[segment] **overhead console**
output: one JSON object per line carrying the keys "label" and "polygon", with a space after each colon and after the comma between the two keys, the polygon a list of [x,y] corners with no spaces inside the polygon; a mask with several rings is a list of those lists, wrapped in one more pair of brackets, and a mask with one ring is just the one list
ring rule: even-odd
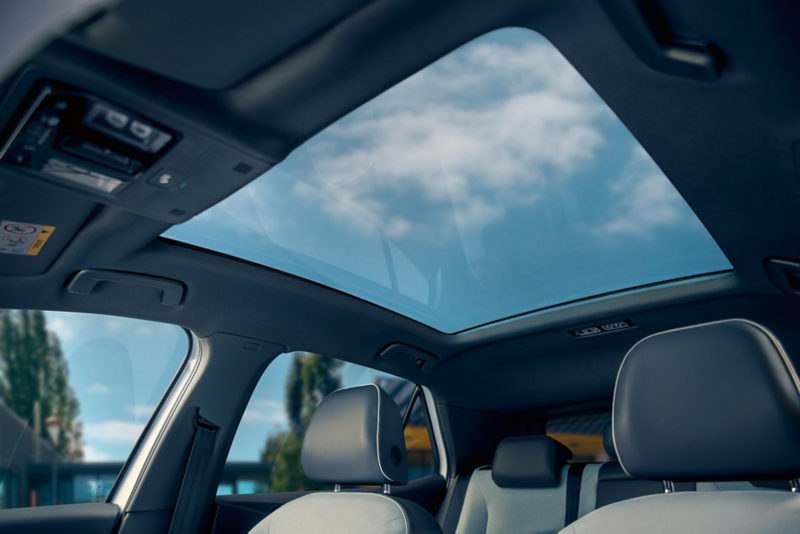
{"label": "overhead console", "polygon": [[114,98],[27,71],[22,73],[4,97],[0,109],[0,180],[9,173],[52,182],[89,196],[102,203],[121,207],[145,216],[173,224],[185,221],[241,187],[267,170],[270,165],[223,143],[169,116],[141,109]]}
{"label": "overhead console", "polygon": [[[166,152],[180,140],[179,134],[118,106],[109,103],[91,94],[46,82],[28,108],[23,110],[22,116],[0,150],[0,161],[51,176],[57,179],[108,194],[118,194],[159,161]],[[166,171],[153,178],[153,185],[171,190],[188,184],[185,177]]]}

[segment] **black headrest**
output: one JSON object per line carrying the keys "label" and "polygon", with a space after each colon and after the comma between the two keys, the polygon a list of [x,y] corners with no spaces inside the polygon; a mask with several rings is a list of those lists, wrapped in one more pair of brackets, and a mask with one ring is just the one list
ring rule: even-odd
{"label": "black headrest", "polygon": [[330,394],[319,404],[312,417],[304,438],[301,455],[301,461],[306,475],[317,482],[331,484],[407,484],[408,472],[405,443],[401,418],[398,406],[384,390],[373,384],[362,386],[338,390]]}
{"label": "black headrest", "polygon": [[767,329],[750,321],[735,319],[674,330],[645,338],[631,349],[620,367],[614,396],[613,423],[614,442],[619,460],[624,470],[635,478],[674,480],[717,480],[788,479],[800,476],[800,381],[781,345]]}
{"label": "black headrest", "polygon": [[492,478],[497,486],[505,488],[542,488],[555,487],[559,485],[561,471],[567,460],[572,457],[571,451],[562,444],[547,436],[524,437],[507,438],[498,445],[492,465]]}
{"label": "black headrest", "polygon": [[603,446],[606,453],[610,458],[615,459],[617,458],[617,456],[613,438],[613,429],[612,422],[608,421],[604,426],[603,431]]}

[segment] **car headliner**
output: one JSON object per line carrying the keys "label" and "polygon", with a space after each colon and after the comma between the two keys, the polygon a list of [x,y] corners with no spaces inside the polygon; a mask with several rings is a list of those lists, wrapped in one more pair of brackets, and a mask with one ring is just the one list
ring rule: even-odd
{"label": "car headliner", "polygon": [[[429,386],[439,403],[475,409],[551,413],[609,407],[619,363],[635,341],[661,330],[738,316],[763,323],[775,332],[792,355],[800,353],[797,300],[778,291],[768,277],[763,262],[770,257],[800,258],[799,185],[792,148],[800,136],[800,42],[795,35],[800,6],[787,2],[732,3],[720,1],[664,0],[662,15],[677,35],[706,40],[721,50],[725,60],[718,80],[704,81],[658,72],[644,63],[597,0],[464,0],[432,3],[422,0],[264,2],[230,1],[218,13],[213,2],[125,1],[40,51],[31,63],[43,72],[62,77],[128,107],[179,119],[274,164],[305,140],[351,110],[469,40],[501,26],[530,27],[547,37],[594,87],[657,162],[713,236],[735,269],[731,273],[626,292],[558,307],[454,335],[445,334],[343,293],[256,265],[157,238],[170,225],[106,205],[67,189],[0,168],[1,210],[31,214],[24,220],[39,221],[42,213],[85,224],[45,272],[25,277],[6,269],[9,259],[0,257],[0,285],[4,307],[103,313],[180,324],[202,337],[223,332],[280,343],[289,349],[313,351],[383,370]],[[188,287],[181,307],[161,306],[153,291],[103,283],[93,295],[68,294],[64,284],[74,272],[87,268],[129,271],[180,280]],[[377,354],[390,343],[404,343],[435,354],[441,362],[427,374],[408,359],[385,360]],[[576,340],[567,330],[619,319],[633,319],[636,329]]]}

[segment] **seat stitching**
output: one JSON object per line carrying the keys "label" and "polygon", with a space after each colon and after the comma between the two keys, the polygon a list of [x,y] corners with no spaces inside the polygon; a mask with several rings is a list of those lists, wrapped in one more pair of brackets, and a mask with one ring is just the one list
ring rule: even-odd
{"label": "seat stitching", "polygon": [[401,519],[399,518],[394,518],[396,519],[391,519],[387,521],[383,524],[378,527],[378,531],[387,525],[393,522],[398,521]]}
{"label": "seat stitching", "polygon": [[383,498],[394,504],[401,512],[405,525],[407,533],[410,533],[410,528],[408,518],[406,512],[402,506],[398,502],[393,499],[381,494],[367,493],[358,493],[340,492],[338,493],[331,493],[334,495],[350,495],[363,496],[378,497]]}
{"label": "seat stitching", "polygon": [[[405,509],[395,500],[382,494],[368,493],[335,492],[322,492],[320,493],[315,493],[303,496],[288,503],[280,508],[278,509],[285,509],[289,506],[294,504],[301,500],[321,496],[334,496],[349,495],[365,497],[379,497],[387,500],[397,506],[401,513],[404,521],[406,533],[410,534],[410,524]],[[269,519],[268,515],[265,519]]]}
{"label": "seat stitching", "polygon": [[375,384],[364,384],[345,388],[341,388],[331,393],[329,396],[348,389],[353,389],[372,386],[376,388],[376,392],[378,396],[376,431],[376,455],[379,469],[384,477],[391,482],[397,482],[387,475],[382,468],[380,456],[379,438],[380,432],[380,388]]}

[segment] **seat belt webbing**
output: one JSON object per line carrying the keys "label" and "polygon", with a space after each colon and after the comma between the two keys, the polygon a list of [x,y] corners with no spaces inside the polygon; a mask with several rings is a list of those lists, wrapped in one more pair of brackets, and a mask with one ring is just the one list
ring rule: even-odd
{"label": "seat belt webbing", "polygon": [[568,470],[566,496],[565,527],[569,525],[578,519],[581,481],[582,479],[582,473],[586,464],[571,464]]}
{"label": "seat belt webbing", "polygon": [[450,503],[447,510],[443,526],[443,534],[455,534],[456,530],[463,506],[467,489],[472,472],[467,472],[459,475],[456,480]]}
{"label": "seat belt webbing", "polygon": [[204,484],[218,429],[216,425],[202,418],[198,413],[195,424],[196,430],[183,480],[170,527],[169,534],[196,534],[198,530],[198,524],[200,519],[197,508],[202,505],[202,499],[207,488]]}

